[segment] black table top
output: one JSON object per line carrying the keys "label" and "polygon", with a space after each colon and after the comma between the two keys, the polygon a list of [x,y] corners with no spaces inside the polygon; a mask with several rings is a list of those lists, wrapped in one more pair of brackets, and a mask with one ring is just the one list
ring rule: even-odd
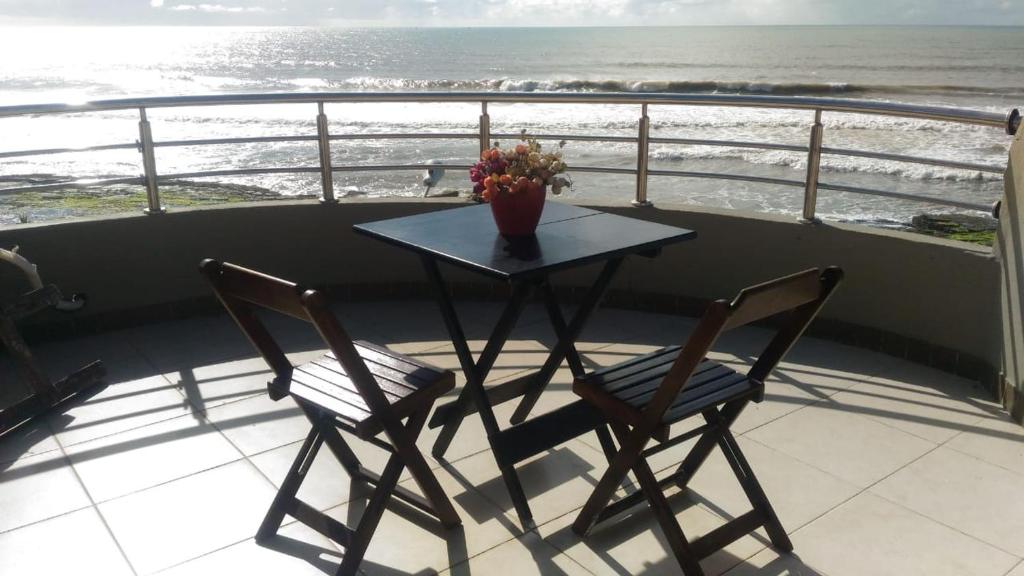
{"label": "black table top", "polygon": [[556,271],[629,254],[649,251],[696,237],[695,231],[606,213],[547,200],[537,231],[535,243],[517,243],[513,246],[498,233],[488,204],[463,207],[355,225],[356,232],[471,270],[505,280],[510,280],[547,274]]}

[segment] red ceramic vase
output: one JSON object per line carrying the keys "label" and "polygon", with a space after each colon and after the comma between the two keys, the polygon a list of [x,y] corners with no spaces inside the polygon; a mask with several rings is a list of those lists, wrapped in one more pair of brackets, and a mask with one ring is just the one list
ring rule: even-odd
{"label": "red ceramic vase", "polygon": [[546,193],[546,186],[529,186],[526,190],[515,193],[503,192],[494,195],[490,201],[492,212],[499,233],[506,237],[524,237],[534,235],[544,208]]}

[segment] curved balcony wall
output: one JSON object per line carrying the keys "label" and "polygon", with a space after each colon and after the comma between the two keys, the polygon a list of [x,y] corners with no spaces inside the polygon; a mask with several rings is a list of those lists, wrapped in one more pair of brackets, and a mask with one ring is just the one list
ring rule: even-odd
{"label": "curved balcony wall", "polygon": [[[823,311],[815,330],[819,335],[884,351],[993,384],[999,360],[999,267],[990,249],[920,235],[832,223],[802,224],[785,217],[662,204],[650,209],[598,204],[598,209],[698,230],[698,240],[667,249],[658,259],[630,258],[608,296],[610,305],[695,313],[705,300],[734,294],[739,287],[807,267],[835,264],[845,267],[848,279]],[[0,247],[17,245],[36,263],[45,282],[57,284],[65,293],[85,292],[90,300],[86,309],[71,316],[51,311],[38,316],[36,330],[61,333],[105,329],[213,308],[211,295],[196,269],[201,258],[213,257],[243,264],[311,285],[333,287],[345,299],[402,297],[423,293],[424,276],[416,257],[351,232],[352,224],[456,206],[465,201],[432,199],[427,201],[361,199],[329,204],[306,202],[259,203],[180,211],[154,216],[136,215],[45,224],[31,224],[0,230]],[[453,273],[451,277],[470,295],[495,295],[497,289],[479,276]],[[571,287],[587,284],[594,274],[586,270],[556,278],[571,299]],[[25,291],[15,271],[3,269],[4,288]]]}

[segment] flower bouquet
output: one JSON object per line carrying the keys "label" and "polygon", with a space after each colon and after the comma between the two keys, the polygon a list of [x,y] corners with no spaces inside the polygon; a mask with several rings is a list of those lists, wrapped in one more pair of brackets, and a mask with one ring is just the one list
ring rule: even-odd
{"label": "flower bouquet", "polygon": [[524,130],[521,136],[522,142],[508,150],[502,149],[496,141],[493,147],[482,152],[480,161],[470,169],[470,180],[474,182],[473,197],[477,201],[490,203],[495,221],[499,231],[505,238],[532,236],[539,222],[548,186],[556,196],[567,186],[571,186],[571,178],[563,174],[567,167],[562,157],[562,150],[566,142],[560,142],[555,152],[544,152],[540,143],[534,138],[529,137]]}

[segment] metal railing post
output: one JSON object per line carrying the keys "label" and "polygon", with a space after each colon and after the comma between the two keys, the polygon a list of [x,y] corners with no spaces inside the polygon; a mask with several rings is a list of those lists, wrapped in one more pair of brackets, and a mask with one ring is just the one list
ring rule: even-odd
{"label": "metal railing post", "polygon": [[481,101],[481,114],[479,118],[479,128],[480,150],[481,153],[490,148],[490,118],[489,118],[487,101]]}
{"label": "metal railing post", "polygon": [[154,148],[150,123],[147,118],[146,110],[143,106],[139,108],[140,116],[139,129],[140,139],[138,143],[138,150],[142,154],[144,173],[144,181],[147,197],[147,208],[143,211],[148,214],[161,214],[167,210],[160,204]]}
{"label": "metal railing post", "polygon": [[802,221],[809,223],[816,222],[816,206],[821,153],[823,134],[823,126],[821,122],[822,110],[816,110],[814,123],[811,130],[808,154]]}
{"label": "metal railing post", "polygon": [[322,195],[320,199],[321,203],[337,203],[334,193],[333,176],[331,161],[330,143],[329,136],[328,121],[324,111],[324,102],[318,102],[317,130],[320,168],[322,189]]}
{"label": "metal railing post", "polygon": [[648,116],[648,104],[642,104],[642,113],[639,120],[636,179],[636,189],[635,198],[632,202],[632,206],[645,207],[649,207],[653,205],[647,198],[648,169],[649,157],[649,138],[650,120]]}

